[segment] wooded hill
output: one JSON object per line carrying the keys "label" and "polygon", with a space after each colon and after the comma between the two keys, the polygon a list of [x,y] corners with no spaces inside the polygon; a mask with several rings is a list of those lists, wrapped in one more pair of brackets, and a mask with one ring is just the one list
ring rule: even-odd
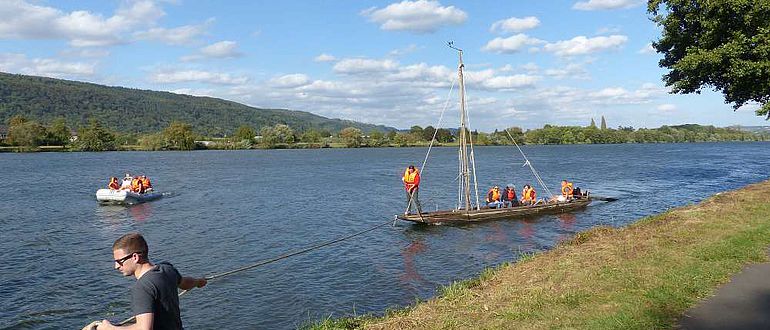
{"label": "wooded hill", "polygon": [[47,124],[62,116],[69,126],[74,128],[86,125],[91,118],[95,118],[112,130],[127,133],[144,133],[161,131],[174,121],[189,123],[197,133],[213,137],[231,135],[239,126],[248,125],[258,130],[262,127],[284,124],[299,132],[312,128],[335,132],[347,127],[356,127],[367,133],[374,130],[385,132],[396,130],[391,127],[367,124],[346,120],[326,118],[306,112],[281,109],[261,109],[226,100],[208,97],[200,97],[163,92],[109,86],[50,78],[4,73],[0,72],[0,126],[14,115],[23,115],[29,119]]}

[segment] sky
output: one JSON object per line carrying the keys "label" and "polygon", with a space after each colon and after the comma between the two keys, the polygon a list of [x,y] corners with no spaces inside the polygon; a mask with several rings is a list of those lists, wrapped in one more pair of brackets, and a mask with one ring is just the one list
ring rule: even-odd
{"label": "sky", "polygon": [[538,128],[545,124],[585,126],[604,117],[609,127],[655,128],[663,125],[696,124],[719,126],[769,124],[754,113],[757,104],[749,104],[733,112],[720,93],[705,89],[702,94],[685,95],[671,94],[660,78],[668,71],[658,67],[660,57],[650,45],[659,38],[660,30],[649,18],[644,1],[635,0],[379,1],[360,0],[310,1],[109,0],[87,1],[1,0],[0,5],[0,71],[226,99],[256,107],[300,110],[332,118],[340,118],[404,129],[413,126],[458,127],[457,52],[446,46],[449,40],[463,51],[470,128],[488,132],[509,127]]}

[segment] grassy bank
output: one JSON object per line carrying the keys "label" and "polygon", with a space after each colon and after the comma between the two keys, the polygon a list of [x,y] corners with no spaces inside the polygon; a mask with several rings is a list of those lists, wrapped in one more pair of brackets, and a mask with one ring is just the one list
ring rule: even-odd
{"label": "grassy bank", "polygon": [[747,264],[768,261],[767,249],[770,244],[770,180],[733,191],[717,194],[699,204],[671,210],[662,214],[642,219],[626,227],[618,229],[601,227],[579,234],[550,251],[527,257],[515,263],[488,270],[478,278],[457,283],[444,288],[441,296],[380,318],[364,317],[328,320],[310,327],[318,329],[343,328],[392,329],[418,328],[531,329],[560,328],[631,329],[673,328],[683,312],[712,293]]}

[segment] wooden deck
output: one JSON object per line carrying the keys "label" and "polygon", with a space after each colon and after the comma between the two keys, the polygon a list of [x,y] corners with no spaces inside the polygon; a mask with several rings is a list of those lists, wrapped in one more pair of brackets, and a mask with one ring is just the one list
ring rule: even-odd
{"label": "wooden deck", "polygon": [[586,197],[563,202],[542,204],[531,206],[521,206],[506,208],[490,209],[472,210],[468,211],[464,210],[438,211],[434,212],[425,212],[421,214],[397,215],[398,219],[411,222],[431,224],[442,224],[440,223],[454,224],[519,218],[544,214],[554,214],[570,212],[588,206],[592,201],[592,197]]}

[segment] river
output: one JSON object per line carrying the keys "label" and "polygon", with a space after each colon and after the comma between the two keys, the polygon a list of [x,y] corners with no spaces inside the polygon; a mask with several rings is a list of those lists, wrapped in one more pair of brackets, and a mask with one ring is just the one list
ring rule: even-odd
{"label": "river", "polygon": [[[79,328],[93,320],[107,318],[116,322],[131,316],[128,294],[134,279],[114,271],[111,250],[112,241],[126,232],[139,231],[148,239],[152,261],[171,261],[183,275],[200,276],[224,272],[375,226],[404,211],[405,199],[400,179],[405,166],[422,164],[427,148],[384,148],[376,149],[268,150],[170,152],[46,153],[0,154],[0,188],[4,193],[0,205],[0,329],[48,329]],[[619,197],[615,203],[596,202],[584,210],[569,214],[459,226],[419,226],[403,222],[385,226],[354,239],[214,281],[180,298],[184,324],[187,329],[241,328],[285,329],[323,318],[382,311],[434,296],[438,287],[479,274],[484,268],[515,260],[522,254],[550,249],[573,234],[600,225],[623,226],[639,218],[698,201],[717,192],[734,189],[769,178],[770,143],[701,143],[693,144],[663,144],[524,146],[523,150],[555,193],[563,177],[596,195]],[[535,181],[515,147],[479,147],[475,148],[480,195],[493,185],[515,184],[519,193],[523,185]],[[420,195],[424,209],[449,208],[456,204],[457,151],[453,148],[434,148],[423,174]],[[93,194],[112,177],[128,172],[150,175],[157,190],[166,194],[159,200],[130,207],[98,205]],[[539,197],[546,193],[538,186]]]}

